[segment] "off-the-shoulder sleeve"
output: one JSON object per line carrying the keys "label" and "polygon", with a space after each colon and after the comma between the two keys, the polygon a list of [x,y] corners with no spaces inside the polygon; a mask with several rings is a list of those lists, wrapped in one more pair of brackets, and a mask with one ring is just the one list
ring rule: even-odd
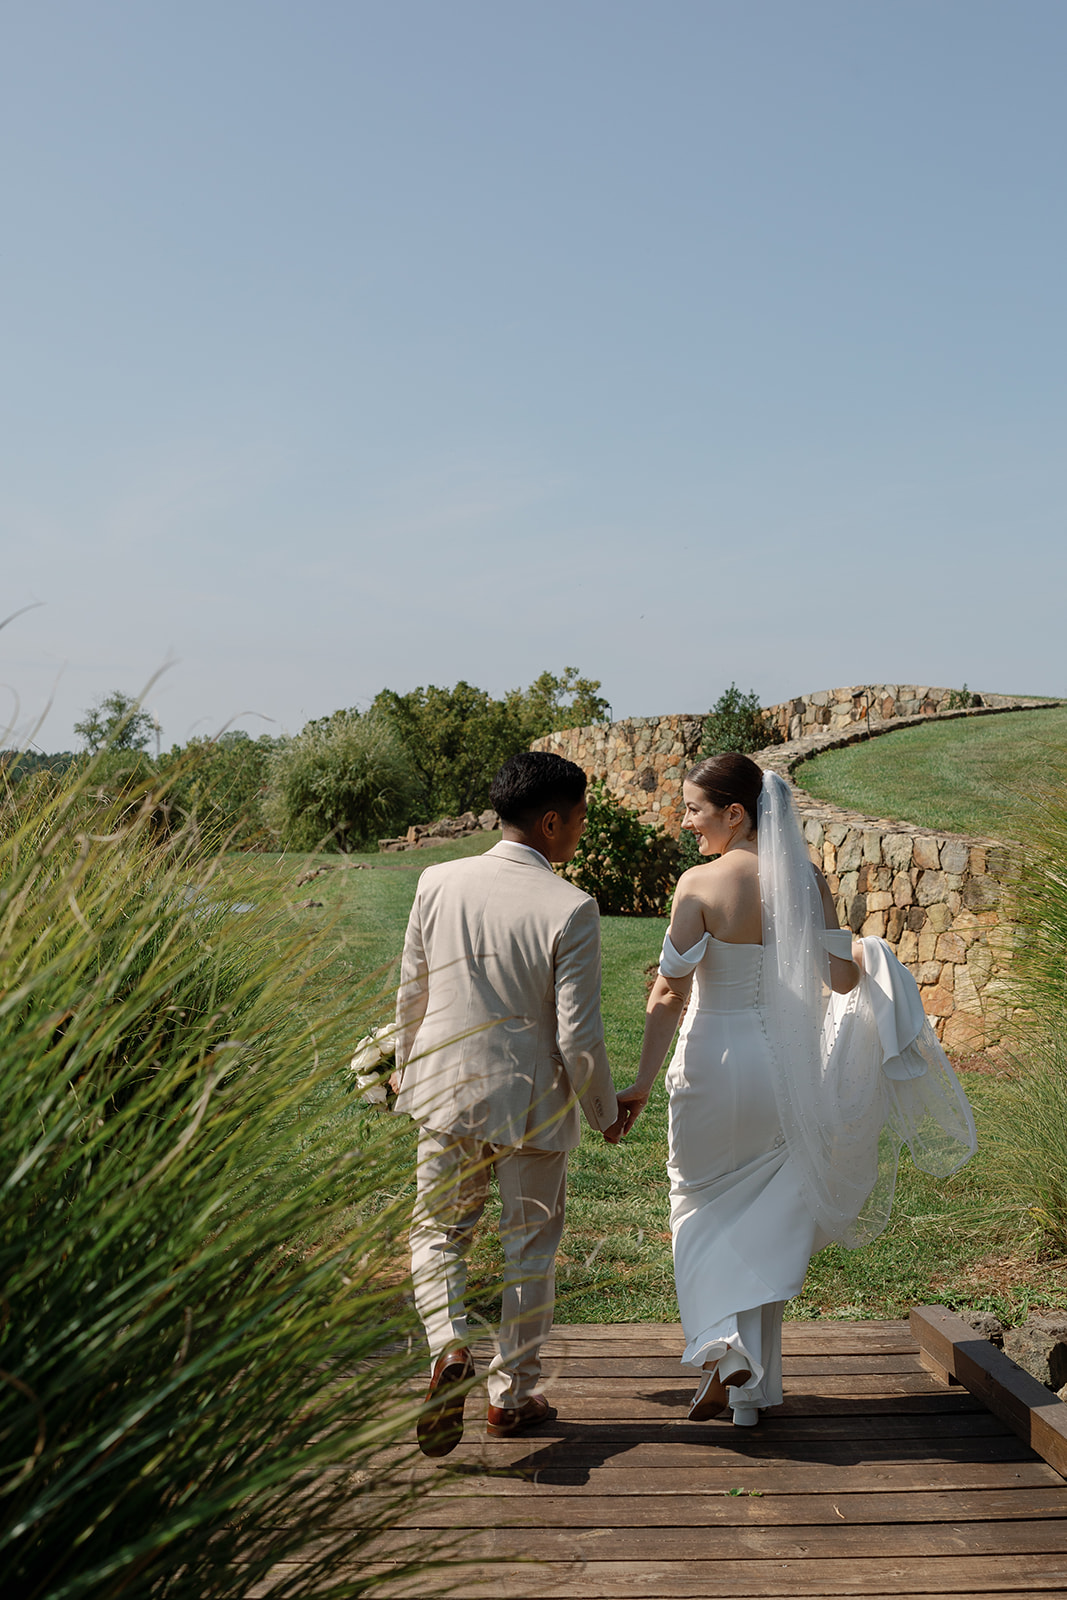
{"label": "off-the-shoulder sleeve", "polygon": [[678,952],[672,943],[669,933],[665,936],[659,965],[660,974],[669,978],[679,978],[689,976],[700,962],[706,950],[710,935],[706,932],[699,941],[683,954]]}
{"label": "off-the-shoulder sleeve", "polygon": [[852,935],[849,929],[826,929],[821,934],[821,939],[825,947],[831,955],[844,959],[852,959]]}

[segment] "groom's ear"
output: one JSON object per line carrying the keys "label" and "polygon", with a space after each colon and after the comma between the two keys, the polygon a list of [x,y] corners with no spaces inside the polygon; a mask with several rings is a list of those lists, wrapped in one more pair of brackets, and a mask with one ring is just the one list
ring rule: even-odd
{"label": "groom's ear", "polygon": [[555,810],[548,810],[540,817],[540,826],[546,839],[558,838],[562,827],[563,820],[559,812]]}

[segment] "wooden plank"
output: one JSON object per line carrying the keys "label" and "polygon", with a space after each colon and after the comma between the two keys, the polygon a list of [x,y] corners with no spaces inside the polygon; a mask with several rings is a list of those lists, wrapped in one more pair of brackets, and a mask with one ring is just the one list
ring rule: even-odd
{"label": "wooden plank", "polygon": [[951,1311],[938,1305],[912,1309],[911,1323],[922,1348],[1054,1467],[1062,1475],[1067,1476],[1067,1406]]}
{"label": "wooden plank", "polygon": [[[725,1526],[831,1527],[950,1523],[1002,1523],[1055,1519],[1067,1525],[1067,1487],[905,1492],[782,1494],[777,1487],[762,1491],[750,1482],[751,1474],[741,1471],[730,1488],[678,1495],[635,1495],[625,1509],[624,1544],[632,1528],[686,1529]],[[403,1517],[396,1526],[409,1529],[510,1527],[515,1529],[616,1528],[621,1508],[618,1497],[601,1495],[573,1496],[566,1492],[528,1495],[523,1499],[471,1492],[466,1497],[430,1496]],[[385,1496],[361,1496],[358,1503],[347,1505],[332,1522],[337,1527],[361,1525],[377,1508],[386,1513],[390,1503]],[[1005,1530],[1000,1545],[1013,1544],[1011,1529]]]}
{"label": "wooden plank", "polygon": [[[601,1451],[585,1443],[575,1449],[559,1443],[532,1453],[523,1450],[522,1441],[493,1442],[491,1458],[484,1439],[468,1438],[452,1456],[436,1463],[409,1452],[394,1458],[399,1476],[419,1480],[429,1476],[445,1486],[483,1480],[496,1486],[498,1492],[524,1492],[524,1486],[563,1486],[576,1490],[595,1481],[604,1487],[619,1479],[619,1493],[647,1491],[621,1487],[627,1481],[640,1476],[650,1492],[673,1492],[671,1474],[676,1475],[681,1489],[691,1491],[696,1471],[702,1481],[718,1471],[731,1474],[730,1484],[741,1469],[746,1479],[758,1470],[776,1474],[784,1469],[885,1473],[920,1474],[916,1487],[943,1470],[1004,1471],[1005,1478],[1039,1469],[1054,1475],[1033,1481],[1062,1482],[1019,1438],[991,1419],[999,1431],[991,1436],[954,1438],[931,1436],[914,1439],[806,1439],[800,1452],[795,1442],[751,1441],[736,1449],[728,1432],[725,1445],[703,1440],[696,1444],[640,1440]],[[349,1471],[340,1465],[329,1472]]]}
{"label": "wooden plank", "polygon": [[478,1428],[468,1427],[458,1450],[443,1460],[431,1462],[407,1445],[383,1448],[377,1459],[381,1465],[442,1476],[469,1474],[477,1470],[508,1475],[595,1464],[609,1470],[632,1467],[697,1469],[738,1460],[769,1463],[799,1460],[831,1464],[847,1462],[880,1466],[895,1462],[960,1463],[1034,1460],[1031,1449],[987,1411],[961,1418],[940,1419],[953,1427],[939,1426],[939,1419],[879,1419],[877,1428],[862,1419],[818,1419],[820,1427],[782,1424],[740,1431],[723,1422],[658,1430],[631,1424],[544,1435],[510,1440],[491,1440]]}
{"label": "wooden plank", "polygon": [[[681,1354],[685,1341],[680,1324],[557,1324],[542,1347],[542,1354],[560,1355],[648,1353]],[[787,1354],[838,1350],[904,1352],[917,1350],[915,1337],[906,1319],[888,1321],[822,1321],[786,1322],[783,1327],[783,1353]],[[473,1348],[491,1357],[494,1348],[491,1340],[479,1340]]]}
{"label": "wooden plank", "polygon": [[[1015,1596],[1015,1600],[1026,1600],[1035,1593],[1056,1594],[1067,1592],[1067,1565],[1059,1555],[976,1557],[826,1560],[805,1558],[743,1561],[587,1562],[583,1564],[555,1561],[482,1565],[450,1564],[446,1571],[452,1591],[470,1597],[507,1595],[507,1600],[758,1600],[788,1596],[788,1600],[818,1600],[822,1597],[907,1595],[912,1600],[945,1596]],[[361,1575],[386,1579],[379,1592],[396,1600],[425,1600],[426,1578],[388,1582],[389,1566],[368,1562]]]}
{"label": "wooden plank", "polygon": [[[1004,1459],[1014,1459],[1027,1448],[1006,1433],[1005,1425],[985,1410],[953,1416],[863,1415],[773,1419],[752,1430],[735,1429],[729,1422],[665,1424],[652,1439],[648,1424],[627,1421],[563,1427],[557,1422],[513,1440],[490,1440],[478,1426],[468,1427],[458,1450],[443,1463],[442,1470],[451,1472],[478,1460],[491,1472],[521,1466],[526,1470],[585,1464],[607,1466],[652,1463],[698,1469],[716,1459],[779,1459],[803,1446],[806,1458],[821,1450],[830,1458],[875,1460],[901,1457],[905,1451],[931,1459]],[[411,1447],[397,1446],[381,1451],[381,1462],[412,1460]]]}
{"label": "wooden plank", "polygon": [[[853,1416],[965,1416],[986,1410],[983,1402],[964,1388],[925,1394],[909,1394],[906,1389],[896,1394],[854,1394],[852,1389],[839,1394],[788,1394],[781,1406],[770,1407],[759,1427],[781,1427],[794,1420]],[[663,1427],[685,1427],[686,1433],[703,1424],[686,1421],[686,1411],[693,1395],[693,1386],[644,1394],[630,1394],[624,1389],[592,1389],[575,1394],[555,1384],[546,1394],[561,1416],[526,1437],[539,1438],[570,1428],[618,1422],[644,1422]],[[479,1426],[486,1412],[473,1401],[467,1408],[467,1426]],[[727,1413],[724,1426],[732,1426]]]}
{"label": "wooden plank", "polygon": [[[789,1399],[802,1395],[834,1395],[882,1396],[923,1394],[940,1405],[965,1397],[949,1395],[923,1371],[896,1373],[812,1373],[798,1375],[792,1384]],[[665,1378],[633,1379],[628,1375],[611,1378],[594,1374],[576,1375],[556,1373],[552,1380],[552,1394],[575,1402],[594,1397],[657,1396],[670,1403],[691,1398],[698,1380],[698,1374],[676,1371]],[[545,1374],[544,1385],[547,1393],[549,1379]],[[649,1384],[660,1385],[651,1390]]]}
{"label": "wooden plank", "polygon": [[[688,1403],[698,1383],[698,1374],[678,1369],[665,1376],[635,1377],[629,1373],[601,1378],[595,1372],[574,1376],[560,1372],[545,1374],[540,1385],[556,1406],[582,1406],[588,1402],[607,1403],[614,1407],[633,1399],[634,1403],[656,1402],[673,1408]],[[809,1398],[895,1398],[918,1395],[950,1412],[969,1399],[968,1394],[948,1392],[923,1371],[890,1373],[814,1373],[797,1375],[786,1387],[786,1405]],[[467,1407],[486,1407],[485,1387],[477,1383],[471,1390]],[[422,1395],[422,1384],[410,1387],[409,1398],[416,1402]]]}
{"label": "wooden plank", "polygon": [[[870,1415],[887,1413],[955,1415],[983,1410],[983,1402],[966,1390],[948,1391],[932,1386],[928,1379],[896,1375],[882,1381],[869,1377],[829,1378],[816,1386],[816,1379],[806,1380],[801,1391],[788,1393],[782,1405],[768,1410],[763,1425],[793,1417],[846,1414],[855,1411]],[[688,1379],[653,1388],[631,1385],[629,1379],[605,1384],[591,1378],[545,1383],[545,1393],[559,1414],[560,1426],[612,1420],[653,1421],[664,1425],[684,1421],[696,1386]],[[474,1392],[466,1406],[467,1423],[474,1423],[485,1417],[485,1392]]]}
{"label": "wooden plank", "polygon": [[[796,1321],[786,1321],[783,1325],[783,1340],[810,1332],[816,1333],[821,1337],[857,1330],[872,1334],[901,1333],[906,1337],[910,1336],[907,1318],[883,1319],[829,1319],[813,1318]],[[679,1335],[680,1322],[641,1323],[625,1322],[600,1323],[556,1324],[550,1336],[578,1339],[627,1339],[647,1333]]]}
{"label": "wooden plank", "polygon": [[[1067,1574],[1067,1518],[1004,1523],[854,1525],[782,1527],[760,1525],[704,1527],[623,1527],[573,1528],[540,1527],[532,1541],[530,1529],[494,1526],[464,1530],[462,1544],[464,1559],[519,1560],[530,1555],[533,1543],[538,1559],[587,1563],[599,1560],[641,1562],[710,1560],[735,1563],[763,1560],[851,1560],[1037,1555],[1056,1556]],[[367,1560],[380,1560],[388,1553],[404,1554],[410,1547],[410,1530],[396,1528],[367,1544]]]}
{"label": "wooden plank", "polygon": [[[623,1377],[644,1378],[685,1378],[693,1384],[699,1377],[699,1369],[683,1366],[678,1359],[653,1355],[632,1354],[595,1356],[585,1355],[543,1358],[543,1379],[546,1383],[556,1378],[596,1377],[606,1379]],[[855,1353],[801,1354],[783,1356],[783,1373],[786,1379],[811,1376],[833,1375],[920,1374],[925,1370],[918,1353]]]}
{"label": "wooden plank", "polygon": [[[916,1339],[906,1320],[890,1325],[873,1325],[863,1322],[831,1324],[784,1324],[783,1329],[783,1350],[787,1353],[820,1349],[857,1348],[915,1349]],[[608,1352],[661,1347],[676,1350],[684,1349],[686,1341],[681,1326],[628,1324],[619,1326],[612,1332],[583,1333],[579,1327],[556,1327],[548,1336],[543,1347],[566,1346],[572,1354],[595,1348]],[[493,1348],[493,1338],[484,1336],[473,1347]]]}
{"label": "wooden plank", "polygon": [[[469,1472],[452,1479],[428,1462],[412,1474],[415,1479],[437,1477],[437,1498],[472,1494],[540,1500],[558,1493],[562,1486],[574,1498],[639,1496],[646,1499],[693,1495],[695,1482],[708,1495],[724,1494],[738,1486],[785,1498],[804,1493],[832,1496],[851,1493],[962,1493],[987,1490],[1002,1493],[1047,1487],[1063,1493],[1063,1481],[1055,1471],[1011,1438],[1017,1454],[993,1461],[932,1461],[923,1456],[912,1461],[860,1461],[834,1462],[817,1459],[754,1459],[702,1465],[698,1480],[691,1469],[666,1466],[629,1467],[617,1465],[561,1486],[549,1478]],[[335,1468],[330,1473],[343,1473],[347,1469]]]}

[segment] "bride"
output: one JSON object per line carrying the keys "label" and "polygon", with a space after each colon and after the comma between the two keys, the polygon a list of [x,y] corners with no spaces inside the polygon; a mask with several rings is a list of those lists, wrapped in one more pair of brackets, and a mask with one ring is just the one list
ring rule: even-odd
{"label": "bride", "polygon": [[703,1421],[730,1405],[735,1425],[753,1426],[762,1408],[782,1402],[781,1331],[784,1302],[800,1292],[811,1252],[834,1240],[854,1246],[874,1236],[887,1221],[900,1143],[907,1140],[917,1164],[940,1175],[956,1169],[975,1149],[970,1109],[924,1016],[913,981],[881,940],[856,940],[840,929],[830,889],[807,855],[786,782],[740,754],[722,754],[698,764],[684,780],[685,828],[697,835],[701,855],[718,857],[681,875],[657,977],[649,999],[637,1081],[618,1095],[620,1118],[608,1137],[623,1138],[643,1110],[684,1012],[679,1041],[668,1070],[671,1222],[677,1294],[686,1346],[682,1361],[703,1370],[688,1416]]}

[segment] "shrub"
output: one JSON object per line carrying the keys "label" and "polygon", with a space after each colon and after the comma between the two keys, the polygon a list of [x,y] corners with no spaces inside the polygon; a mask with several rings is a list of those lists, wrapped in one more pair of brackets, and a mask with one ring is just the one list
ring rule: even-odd
{"label": "shrub", "polygon": [[[394,1446],[409,1423],[395,1389],[422,1364],[411,1314],[390,1288],[401,1246],[402,1129],[353,1104],[340,1080],[360,1020],[331,999],[317,950],[259,912],[231,912],[216,868],[153,841],[143,822],[92,837],[78,827],[79,795],[61,794],[32,815],[10,815],[0,850],[0,1081],[6,1111],[0,1133],[0,1268],[5,1286],[0,1341],[0,1563],[6,1593],[51,1600],[146,1595],[198,1600],[256,1592],[358,1596],[374,1584],[359,1553],[409,1503],[414,1485]],[[302,1557],[268,1588],[259,1588],[278,1561]],[[426,1552],[409,1545],[411,1566]]]}
{"label": "shrub", "polygon": [[255,740],[241,730],[232,730],[215,739],[192,739],[184,748],[176,747],[160,764],[160,776],[165,784],[171,810],[182,823],[193,821],[205,842],[212,846],[245,849],[269,848],[273,842],[264,813],[271,757],[279,742],[265,735]]}
{"label": "shrub", "polygon": [[298,850],[337,849],[347,853],[389,833],[407,821],[417,804],[418,784],[407,753],[385,718],[373,712],[363,715],[352,709],[306,725],[299,736],[282,742],[271,752],[268,789],[263,812],[285,848]]}
{"label": "shrub", "polygon": [[767,718],[754,691],[744,694],[732,682],[730,688],[722,693],[704,721],[700,759],[721,753],[732,752],[748,754],[782,742],[782,736],[776,725]]}
{"label": "shrub", "polygon": [[621,805],[598,780],[589,787],[587,820],[575,857],[561,869],[564,876],[595,898],[602,915],[662,915],[680,869],[677,843],[658,826],[642,824],[633,810]]}

